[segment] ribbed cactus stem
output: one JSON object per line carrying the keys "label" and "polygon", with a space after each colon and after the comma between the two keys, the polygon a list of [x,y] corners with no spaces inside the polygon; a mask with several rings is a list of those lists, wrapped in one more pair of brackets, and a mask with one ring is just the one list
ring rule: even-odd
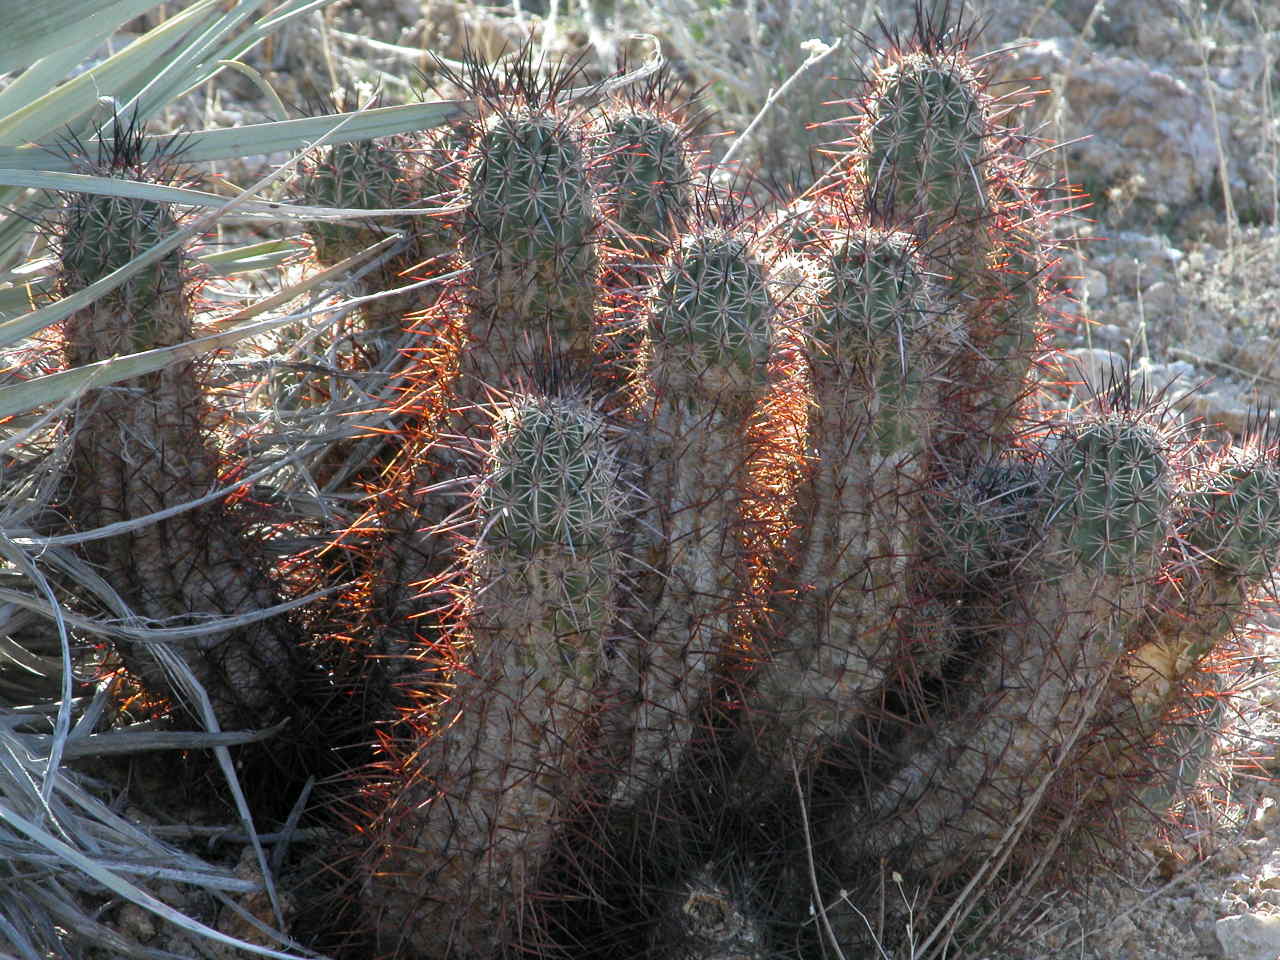
{"label": "ribbed cactus stem", "polygon": [[494,440],[476,499],[478,533],[462,590],[464,625],[449,693],[411,783],[386,814],[385,854],[372,875],[369,891],[384,947],[410,948],[430,956],[448,943],[450,956],[490,957],[536,933],[535,906],[529,899],[559,827],[607,763],[591,763],[606,684],[606,656],[620,572],[619,534],[624,506],[613,450],[601,418],[575,400],[525,397],[514,400],[496,422]]}
{"label": "ribbed cactus stem", "polygon": [[[402,162],[402,142],[357,141],[324,148],[322,155],[301,179],[301,189],[305,202],[313,206],[347,209],[394,209],[408,205],[411,198],[411,186]],[[324,266],[330,266],[361,251],[388,234],[377,226],[383,224],[394,229],[409,229],[409,223],[383,219],[367,225],[352,225],[322,221],[310,222],[307,228],[314,242],[316,259]]]}
{"label": "ribbed cactus stem", "polygon": [[862,709],[862,699],[879,685],[893,652],[887,646],[893,612],[903,604],[907,563],[912,547],[909,523],[916,517],[927,463],[924,456],[938,405],[932,380],[940,344],[928,342],[945,325],[935,316],[923,269],[909,237],[866,228],[839,240],[818,282],[807,338],[813,408],[810,414],[811,472],[797,493],[799,522],[786,579],[796,585],[796,595],[784,608],[758,685],[773,734],[763,742],[781,758],[809,755],[817,742],[838,735]]}
{"label": "ribbed cactus stem", "polygon": [[1189,495],[1189,518],[1184,530],[1188,543],[1206,557],[1206,574],[1215,579],[1258,582],[1269,576],[1276,567],[1280,548],[1280,469],[1274,461],[1274,451],[1235,449],[1209,465],[1207,474]]}
{"label": "ribbed cactus stem", "polygon": [[733,632],[733,613],[742,589],[744,551],[741,540],[741,504],[747,457],[746,430],[766,384],[765,369],[772,309],[763,269],[746,239],[715,230],[686,237],[651,294],[644,375],[651,398],[652,422],[645,456],[645,486],[653,507],[645,525],[655,538],[649,546],[658,580],[642,599],[648,611],[637,661],[638,715],[629,772],[615,790],[615,798],[629,801],[674,771],[700,725],[697,708],[709,693],[712,670],[724,654]]}
{"label": "ribbed cactus stem", "polygon": [[583,358],[591,355],[597,280],[595,240],[597,213],[589,176],[580,119],[524,108],[493,114],[471,145],[469,165],[463,179],[466,209],[462,248],[472,270],[470,336],[476,347],[471,351],[480,378],[496,384],[522,362],[542,353]]}
{"label": "ribbed cactus stem", "polygon": [[692,175],[686,136],[677,124],[650,110],[620,107],[608,112],[603,122],[601,149],[604,157],[602,176],[607,186],[606,201],[620,233],[623,246],[637,253],[652,256],[661,255],[671,248],[678,229],[689,221],[692,206],[691,185]]}
{"label": "ribbed cactus stem", "polygon": [[873,855],[899,857],[904,865],[932,867],[950,873],[998,850],[1024,810],[1038,801],[1037,793],[1087,725],[1124,650],[1128,630],[1146,600],[1171,523],[1171,487],[1162,441],[1154,427],[1128,416],[1119,415],[1068,428],[1043,465],[1043,503],[1039,515],[1040,541],[1022,562],[1034,566],[1037,576],[1006,604],[1005,625],[989,639],[966,706],[942,728],[928,724],[899,747],[902,767],[874,792],[866,846]]}
{"label": "ribbed cactus stem", "polygon": [[[1178,576],[1161,585],[1149,605],[1148,615],[1135,622],[1129,640],[1132,650],[1123,664],[1124,689],[1117,702],[1133,737],[1141,742],[1152,738],[1170,710],[1185,699],[1186,687],[1214,646],[1239,631],[1253,595],[1272,575],[1280,548],[1280,471],[1274,461],[1274,452],[1254,446],[1232,449],[1191,476],[1189,489],[1182,491],[1183,516],[1180,528],[1185,547],[1195,558]],[[1200,750],[1191,752],[1196,761],[1202,758],[1212,737],[1212,721],[1200,723]],[[1172,792],[1156,786],[1144,798],[1156,808],[1172,799]],[[1186,771],[1174,781],[1174,789],[1185,788]]]}
{"label": "ribbed cactus stem", "polygon": [[940,55],[918,50],[894,59],[872,75],[872,86],[867,96],[868,105],[865,167],[870,205],[902,222],[924,216],[933,227],[950,220],[972,223],[983,218],[988,206],[985,164],[989,161],[987,96],[973,67],[953,50]]}
{"label": "ribbed cactus stem", "polygon": [[[72,423],[74,483],[68,494],[69,511],[77,528],[87,530],[173,508],[199,498],[219,486],[218,457],[212,440],[199,363],[180,361],[167,368],[88,393],[77,406]],[[199,622],[210,616],[247,614],[279,603],[264,564],[221,504],[210,504],[86,545],[86,550],[136,615],[170,626]],[[279,717],[296,682],[297,634],[291,625],[274,618],[172,644],[208,694],[220,722],[228,728],[260,725]],[[174,252],[69,317],[64,328],[67,362],[77,365],[107,360],[114,356],[181,343],[194,337],[183,254]],[[61,290],[70,295],[114,271],[179,229],[172,212],[164,203],[78,193],[68,200],[60,230]],[[146,179],[167,174],[162,161],[144,158],[139,129],[118,132],[114,158],[103,158],[100,174]],[[119,642],[125,662],[153,690],[180,704],[189,704],[181,687],[146,646]]]}
{"label": "ribbed cactus stem", "polygon": [[957,387],[947,405],[953,409],[943,452],[959,452],[962,459],[991,456],[1002,443],[1020,398],[1035,343],[1039,293],[1041,212],[1027,183],[1025,163],[1018,154],[1020,142],[995,121],[996,106],[986,89],[987,79],[960,49],[936,50],[929,46],[893,52],[873,74],[855,133],[852,178],[876,222],[908,228],[925,237],[926,267],[944,280],[951,306],[964,320],[969,349],[955,353],[948,376]]}

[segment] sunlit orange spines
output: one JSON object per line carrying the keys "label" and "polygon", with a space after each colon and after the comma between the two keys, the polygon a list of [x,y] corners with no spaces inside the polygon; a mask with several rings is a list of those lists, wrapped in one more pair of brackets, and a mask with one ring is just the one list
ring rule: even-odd
{"label": "sunlit orange spines", "polygon": [[[388,945],[406,943],[420,950],[450,938],[459,956],[492,956],[492,951],[536,937],[524,915],[561,822],[589,790],[600,708],[610,700],[608,676],[622,561],[619,543],[625,499],[606,422],[575,398],[515,397],[497,413],[490,448],[473,498],[474,528],[456,590],[459,620],[452,641],[458,661],[447,677],[448,695],[438,706],[429,750],[418,757],[426,782],[393,798],[390,809],[405,813],[381,838],[386,858],[373,866],[369,881],[381,936]],[[424,901],[419,872],[433,875],[435,894]]]}

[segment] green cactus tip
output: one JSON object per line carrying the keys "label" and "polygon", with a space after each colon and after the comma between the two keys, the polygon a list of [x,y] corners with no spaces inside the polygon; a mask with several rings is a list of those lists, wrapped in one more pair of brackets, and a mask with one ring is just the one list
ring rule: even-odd
{"label": "green cactus tip", "polygon": [[473,144],[470,165],[465,177],[467,212],[466,247],[477,274],[477,284],[491,286],[489,293],[500,308],[508,300],[556,302],[556,290],[574,278],[590,279],[594,265],[593,233],[596,217],[580,132],[572,121],[550,113],[524,108],[492,115]]}
{"label": "green cactus tip", "polygon": [[983,81],[965,59],[954,52],[941,55],[918,50],[895,59],[873,75],[873,85],[867,101],[866,156],[864,173],[867,181],[869,203],[874,209],[907,215],[925,212],[934,217],[973,219],[986,212],[989,200],[983,170],[989,150],[987,145],[990,123]]}
{"label": "green cactus tip", "polygon": [[681,366],[697,377],[717,369],[754,383],[760,379],[771,343],[772,304],[763,268],[746,238],[712,229],[685,237],[655,288],[650,319],[650,337],[655,343],[680,354]]}
{"label": "green cactus tip", "polygon": [[479,497],[480,513],[491,526],[484,536],[488,545],[503,545],[526,556],[548,548],[588,553],[606,546],[617,529],[622,506],[618,482],[618,466],[601,417],[580,402],[566,398],[518,397],[500,414],[494,426],[495,435]]}
{"label": "green cactus tip", "polygon": [[[336,145],[325,149],[323,156],[302,178],[302,193],[307,203],[316,206],[355,209],[395,209],[409,205],[411,190],[400,159],[402,152],[395,143],[390,145],[374,141],[362,141]],[[324,265],[333,264],[360,251],[383,236],[374,226],[357,227],[317,220],[307,225],[314,242],[317,260]]]}
{"label": "green cactus tip", "polygon": [[1237,451],[1213,466],[1206,481],[1190,496],[1191,518],[1186,533],[1189,542],[1204,553],[1217,568],[1231,575],[1257,581],[1268,576],[1276,564],[1280,543],[1280,471],[1273,459],[1261,453]]}
{"label": "green cactus tip", "polygon": [[608,186],[618,225],[645,252],[658,253],[670,247],[672,235],[689,216],[691,205],[691,170],[686,135],[677,124],[652,111],[630,109],[610,112],[604,121],[603,140],[604,157],[603,174]]}
{"label": "green cactus tip", "polygon": [[1055,452],[1054,470],[1058,473],[1049,483],[1051,497],[1050,524],[1066,531],[1066,541],[1080,565],[1109,576],[1149,573],[1165,535],[1170,506],[1169,469],[1160,435],[1154,425],[1122,415],[1112,415],[1069,427]]}

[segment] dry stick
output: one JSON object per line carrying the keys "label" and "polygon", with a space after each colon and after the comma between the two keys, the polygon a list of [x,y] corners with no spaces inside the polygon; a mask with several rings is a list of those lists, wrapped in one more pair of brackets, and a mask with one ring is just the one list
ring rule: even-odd
{"label": "dry stick", "polygon": [[827,936],[839,960],[846,960],[827,916],[822,894],[817,878],[812,849],[812,842],[808,817],[797,763],[793,755],[792,759],[793,775],[795,781],[805,837],[805,849],[811,885],[814,901]]}
{"label": "dry stick", "polygon": [[1218,170],[1220,185],[1222,191],[1227,229],[1228,253],[1228,264],[1233,266],[1235,259],[1235,233],[1238,227],[1231,189],[1227,158],[1221,132],[1219,114],[1213,89],[1213,82],[1209,72],[1206,38],[1203,33],[1203,22],[1197,19],[1198,44],[1205,88],[1209,103],[1218,162]]}
{"label": "dry stick", "polygon": [[[1271,222],[1273,226],[1280,224],[1280,148],[1274,124],[1266,125],[1266,141],[1271,162],[1271,205],[1272,215]],[[1273,104],[1272,79],[1274,64],[1270,46],[1264,42],[1261,46],[1263,51],[1263,70],[1261,79],[1262,107],[1263,116],[1268,117],[1276,116]],[[1255,25],[1258,37],[1265,37],[1266,33],[1260,18],[1257,5],[1253,0],[1248,0],[1248,8]]]}
{"label": "dry stick", "polygon": [[768,98],[747,127],[733,142],[717,166],[717,170],[724,168],[742,144],[746,141],[765,115],[786,93],[796,80],[811,67],[822,61],[841,46],[842,40],[838,38],[834,44],[829,45],[819,40],[806,41],[802,48],[809,47],[809,56],[776,91],[771,90]]}

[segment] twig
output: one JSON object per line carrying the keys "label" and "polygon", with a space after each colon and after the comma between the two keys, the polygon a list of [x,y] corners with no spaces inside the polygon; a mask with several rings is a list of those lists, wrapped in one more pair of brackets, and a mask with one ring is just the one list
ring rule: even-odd
{"label": "twig", "polygon": [[766,114],[786,93],[799,77],[812,67],[826,58],[841,46],[842,40],[838,39],[830,45],[820,40],[813,39],[806,42],[800,46],[808,51],[808,57],[780,87],[770,93],[766,101],[746,128],[733,142],[717,166],[718,170],[726,166],[743,143],[747,140]]}
{"label": "twig", "polygon": [[813,855],[809,821],[797,764],[793,756],[792,764],[805,837],[805,849],[809,874],[814,901],[825,932],[839,960],[846,960],[837,940],[827,915],[816,873]]}

